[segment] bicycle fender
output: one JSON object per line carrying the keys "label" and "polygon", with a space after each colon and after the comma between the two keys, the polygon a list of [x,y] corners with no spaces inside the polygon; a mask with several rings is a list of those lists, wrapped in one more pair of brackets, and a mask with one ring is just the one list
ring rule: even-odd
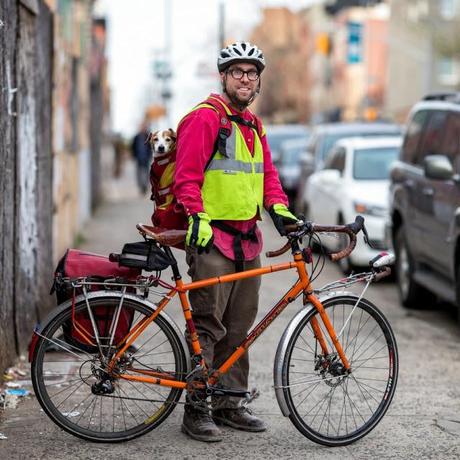
{"label": "bicycle fender", "polygon": [[[34,355],[36,345],[38,336],[46,326],[52,320],[72,305],[72,299],[68,299],[68,300],[59,305],[50,312],[42,322],[35,327],[29,347],[29,361],[30,363]],[[190,353],[186,343],[185,337],[177,325],[169,315],[168,316],[163,310],[159,315],[169,324],[176,334],[178,338],[186,356],[190,356]],[[87,300],[101,297],[108,298],[115,298],[119,299],[123,296],[121,292],[113,291],[94,291],[86,295]],[[157,306],[152,302],[147,299],[140,298],[134,294],[126,293],[124,295],[124,299],[129,299],[135,302],[144,305],[153,311],[157,310]],[[75,298],[75,303],[85,299],[85,295],[83,293]],[[187,373],[189,373],[191,369],[190,358],[187,361]]]}
{"label": "bicycle fender", "polygon": [[[274,364],[274,382],[275,394],[281,411],[284,417],[289,417],[290,411],[285,398],[285,390],[283,387],[283,357],[284,357],[290,340],[295,330],[299,324],[314,307],[311,303],[307,303],[292,319],[289,323],[281,338],[277,348]],[[359,297],[354,293],[347,291],[332,291],[334,292],[324,293],[318,297],[321,303],[323,303],[332,298],[352,298],[357,301]]]}

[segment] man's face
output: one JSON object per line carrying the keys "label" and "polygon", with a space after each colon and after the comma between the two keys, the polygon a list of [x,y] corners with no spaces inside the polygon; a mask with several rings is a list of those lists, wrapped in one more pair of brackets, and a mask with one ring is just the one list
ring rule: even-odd
{"label": "man's face", "polygon": [[[221,73],[222,82],[226,81],[226,91],[230,98],[242,105],[246,105],[251,101],[255,94],[259,84],[259,79],[250,80],[247,72],[251,72],[249,74],[253,79],[255,74],[258,74],[257,68],[254,64],[246,63],[239,63],[230,66],[226,71]],[[244,72],[241,78],[235,78],[233,75],[239,76],[240,72]]]}

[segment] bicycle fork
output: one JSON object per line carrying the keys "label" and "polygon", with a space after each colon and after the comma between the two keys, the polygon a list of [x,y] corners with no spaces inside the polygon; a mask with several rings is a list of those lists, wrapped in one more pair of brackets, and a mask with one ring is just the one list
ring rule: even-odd
{"label": "bicycle fork", "polygon": [[[312,294],[307,294],[308,301],[311,302],[318,312],[326,328],[334,346],[346,371],[351,373],[351,367],[331,322],[322,304],[317,297]],[[314,333],[315,339],[318,340],[324,356],[328,356],[330,353],[324,335],[317,318],[313,317],[310,322]]]}
{"label": "bicycle fork", "polygon": [[[313,294],[309,276],[306,269],[302,256],[299,254],[295,254],[294,258],[296,262],[299,277],[303,284],[307,286],[304,290],[304,304],[310,302],[318,312],[338,354],[346,372],[351,372],[351,367],[349,362],[345,355],[344,351],[333,326],[320,300]],[[316,339],[319,343],[324,356],[329,356],[330,352],[323,333],[317,318],[313,317],[310,322]]]}

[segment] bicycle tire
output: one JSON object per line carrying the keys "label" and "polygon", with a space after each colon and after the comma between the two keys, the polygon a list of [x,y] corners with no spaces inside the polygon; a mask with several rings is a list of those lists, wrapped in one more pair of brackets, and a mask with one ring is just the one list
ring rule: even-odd
{"label": "bicycle tire", "polygon": [[[182,389],[173,388],[124,380],[114,377],[112,394],[93,394],[93,385],[101,380],[99,373],[102,367],[98,353],[90,353],[66,342],[62,332],[72,317],[72,308],[70,304],[47,323],[42,329],[35,348],[31,368],[31,375],[36,397],[44,410],[54,423],[71,434],[89,441],[98,442],[121,442],[136,438],[156,428],[170,415],[181,395]],[[159,315],[154,320],[125,353],[116,372],[132,374],[128,366],[147,369],[157,369],[168,365],[167,372],[178,380],[183,380],[187,372],[187,357],[179,336],[167,319]],[[152,314],[152,308],[141,301],[126,297],[123,302],[123,309],[133,309],[133,328],[142,319]],[[100,296],[88,299],[91,309],[102,305],[116,308],[119,304],[121,296]],[[75,314],[86,310],[85,298],[79,298],[75,305]]]}
{"label": "bicycle tire", "polygon": [[[283,362],[275,362],[275,367],[280,365],[282,370],[282,392],[290,420],[303,435],[316,443],[328,446],[342,446],[350,444],[365,436],[376,427],[390,406],[396,387],[399,367],[397,345],[391,326],[377,307],[365,299],[361,299],[347,324],[346,321],[359,298],[349,295],[328,298],[323,304],[338,336],[345,323],[345,329],[340,340],[350,363],[352,371],[349,375],[333,376],[331,366],[325,370],[321,349],[312,331],[311,320],[316,316],[330,351],[335,350],[316,309],[312,308],[303,318],[287,338],[287,344],[284,354],[279,357]],[[340,359],[336,355],[332,362],[340,363]]]}

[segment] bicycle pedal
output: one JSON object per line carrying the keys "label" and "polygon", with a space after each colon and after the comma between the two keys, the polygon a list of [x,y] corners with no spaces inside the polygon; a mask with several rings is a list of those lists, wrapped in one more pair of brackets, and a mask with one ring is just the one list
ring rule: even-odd
{"label": "bicycle pedal", "polygon": [[255,399],[257,399],[260,395],[259,389],[258,391],[257,388],[253,388],[250,392],[246,394],[245,400],[243,403],[244,407],[245,406],[249,404]]}

